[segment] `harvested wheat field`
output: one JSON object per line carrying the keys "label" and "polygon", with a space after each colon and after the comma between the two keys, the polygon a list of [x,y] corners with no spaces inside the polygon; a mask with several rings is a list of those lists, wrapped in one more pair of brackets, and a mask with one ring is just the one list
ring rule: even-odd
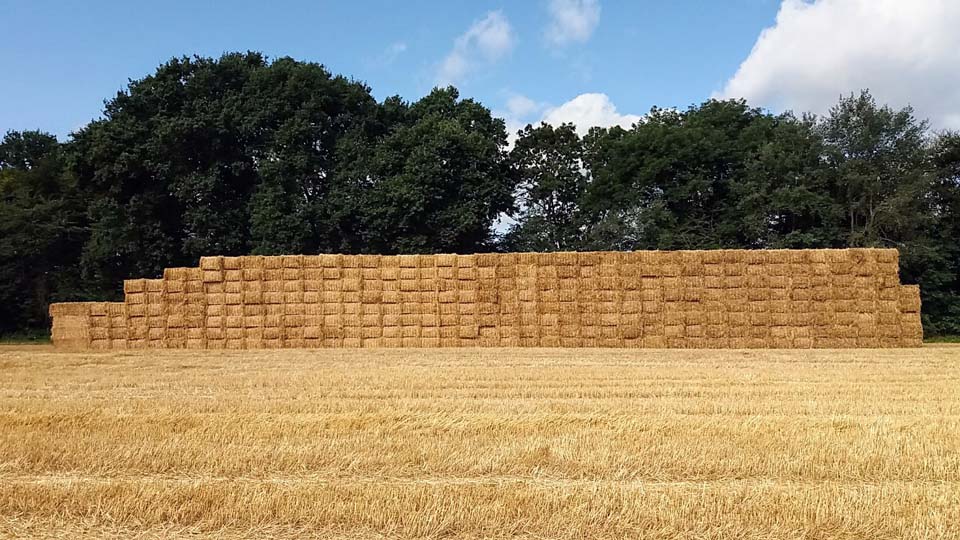
{"label": "harvested wheat field", "polygon": [[436,538],[960,538],[960,347],[929,346],[907,350],[780,351],[505,349],[58,352],[30,347],[0,349],[0,536],[40,538],[282,538]]}

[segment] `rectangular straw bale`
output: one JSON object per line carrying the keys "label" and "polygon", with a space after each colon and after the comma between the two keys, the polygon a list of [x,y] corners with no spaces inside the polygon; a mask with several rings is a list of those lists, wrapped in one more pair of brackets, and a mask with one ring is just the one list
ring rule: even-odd
{"label": "rectangular straw bale", "polygon": [[[124,280],[123,284],[124,293],[127,297],[127,303],[144,303],[146,299],[146,280],[142,279],[136,279],[132,280]],[[129,297],[134,294],[139,295],[140,301],[130,301]]]}
{"label": "rectangular straw bale", "polygon": [[521,253],[517,254],[517,264],[521,266],[526,266],[528,267],[537,265],[539,260],[537,253],[531,253]]}
{"label": "rectangular straw bale", "polygon": [[320,254],[311,259],[311,264],[316,264],[318,268],[323,268],[326,276],[326,269],[337,269],[341,267],[341,256],[334,254]]}
{"label": "rectangular straw bale", "polygon": [[560,252],[555,254],[555,264],[558,266],[575,266],[579,264],[579,258],[577,252]]}
{"label": "rectangular straw bale", "polygon": [[484,253],[480,254],[475,254],[475,260],[476,266],[480,268],[489,267],[493,267],[497,265],[498,255],[489,253]]}
{"label": "rectangular straw bale", "polygon": [[578,279],[580,276],[580,268],[577,266],[557,266],[556,268],[557,274],[558,279]]}
{"label": "rectangular straw bale", "polygon": [[220,265],[222,270],[240,270],[241,267],[242,257],[222,257],[220,260]]}
{"label": "rectangular straw bale", "polygon": [[900,287],[899,306],[902,313],[919,313],[921,309],[921,302],[919,286],[915,285],[905,285]]}
{"label": "rectangular straw bale", "polygon": [[455,267],[457,264],[457,255],[453,254],[438,254],[436,257],[436,267]]}
{"label": "rectangular straw bale", "polygon": [[199,261],[199,268],[204,271],[218,271],[223,270],[223,257],[219,256],[207,256],[205,257],[201,257]]}
{"label": "rectangular straw bale", "polygon": [[320,255],[301,255],[302,267],[304,269],[317,269],[322,268],[322,263]]}
{"label": "rectangular straw bale", "polygon": [[364,254],[356,256],[358,257],[359,266],[364,269],[376,269],[380,267],[381,255]]}
{"label": "rectangular straw bale", "polygon": [[401,268],[418,268],[418,255],[398,255],[394,256],[398,262],[397,266]]}

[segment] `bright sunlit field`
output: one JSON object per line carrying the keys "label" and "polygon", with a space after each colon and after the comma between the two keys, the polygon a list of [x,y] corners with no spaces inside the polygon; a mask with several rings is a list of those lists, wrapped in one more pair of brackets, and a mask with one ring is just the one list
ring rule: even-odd
{"label": "bright sunlit field", "polygon": [[824,351],[685,351],[557,349],[236,351],[139,351],[68,354],[37,346],[0,347],[0,537],[121,538],[393,538],[397,537],[504,538],[960,538],[960,346],[940,345],[920,349]]}

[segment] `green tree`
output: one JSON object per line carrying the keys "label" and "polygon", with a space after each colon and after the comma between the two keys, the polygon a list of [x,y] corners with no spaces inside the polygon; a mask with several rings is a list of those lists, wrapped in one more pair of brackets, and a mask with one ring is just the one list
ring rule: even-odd
{"label": "green tree", "polygon": [[951,280],[950,245],[939,239],[943,213],[939,207],[936,170],[930,158],[931,146],[927,137],[927,122],[916,119],[910,107],[897,110],[877,104],[869,92],[843,97],[818,126],[826,148],[824,159],[836,176],[831,194],[843,210],[843,246],[897,247],[901,255],[901,279],[907,283],[919,283],[926,308],[924,312],[925,326],[930,333],[938,332],[937,323],[942,314],[937,299]]}
{"label": "green tree", "polygon": [[843,241],[837,227],[843,211],[830,194],[835,175],[822,159],[825,149],[823,142],[816,131],[816,120],[812,117],[796,118],[791,112],[774,117],[766,140],[762,142],[747,156],[742,177],[732,186],[730,195],[742,228],[743,247],[768,248],[818,248],[843,246]]}
{"label": "green tree", "polygon": [[925,331],[934,334],[947,334],[960,335],[960,240],[960,163],[960,133],[946,132],[938,135],[931,145],[930,154],[935,173],[934,185],[930,197],[935,223],[931,231],[931,249],[936,255],[935,263],[937,267],[921,276],[924,305]]}
{"label": "green tree", "polygon": [[654,109],[631,130],[597,130],[588,137],[588,165],[594,178],[585,200],[585,206],[592,216],[593,247],[604,249],[699,249],[756,245],[758,232],[748,225],[733,193],[742,193],[751,160],[772,137],[775,121],[770,115],[749,107],[742,101],[711,101],[684,111]]}
{"label": "green tree", "polygon": [[536,127],[529,125],[520,132],[518,140],[510,153],[510,160],[518,176],[517,197],[518,212],[514,217],[516,221],[504,240],[509,249],[521,251],[547,251],[578,250],[584,243],[585,225],[581,210],[582,199],[587,189],[589,174],[585,167],[583,143],[571,123],[555,127],[544,123]]}
{"label": "green tree", "polygon": [[377,107],[366,86],[331,74],[320,65],[283,58],[269,63],[260,53],[234,53],[214,59],[196,57],[170,60],[151,75],[135,82],[107,103],[104,117],[75,134],[73,170],[85,190],[96,195],[90,207],[91,237],[84,250],[83,268],[88,278],[104,287],[117,287],[124,277],[158,275],[164,267],[194,264],[200,255],[218,254],[315,252],[337,243],[331,224],[322,220],[337,139]]}
{"label": "green tree", "polygon": [[76,277],[75,267],[86,233],[83,218],[83,207],[71,179],[63,174],[62,149],[54,136],[36,131],[8,132],[0,143],[0,234],[0,333],[44,327],[48,324],[47,307],[50,300],[81,299],[85,296]]}
{"label": "green tree", "polygon": [[491,225],[498,216],[511,208],[513,184],[505,151],[506,133],[503,120],[492,117],[489,110],[473,100],[460,100],[457,90],[451,87],[434,91],[409,106],[396,98],[386,101],[383,119],[392,123],[380,134],[355,133],[342,141],[336,189],[331,201],[343,242],[339,248],[346,252],[397,253],[473,252],[493,249]]}
{"label": "green tree", "polygon": [[859,94],[842,98],[818,126],[825,145],[825,160],[837,173],[833,196],[843,206],[846,228],[846,244],[852,246],[896,245],[920,232],[926,224],[925,219],[929,217],[924,199],[931,182],[925,139],[927,122],[916,120],[910,107],[896,111],[886,106],[879,106],[867,90]]}

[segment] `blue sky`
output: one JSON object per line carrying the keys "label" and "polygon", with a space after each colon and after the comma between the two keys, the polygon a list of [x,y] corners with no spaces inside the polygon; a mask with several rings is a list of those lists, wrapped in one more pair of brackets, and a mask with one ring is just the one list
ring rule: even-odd
{"label": "blue sky", "polygon": [[688,1],[533,0],[525,2],[362,1],[186,2],[0,0],[0,26],[4,33],[0,69],[0,130],[40,128],[62,137],[100,114],[103,100],[173,56],[197,54],[214,57],[226,51],[259,50],[271,57],[286,56],[323,63],[331,70],[367,82],[378,99],[397,94],[414,101],[439,83],[451,82],[509,120],[511,127],[542,119],[602,124],[629,123],[654,105],[683,107],[712,97],[746,97],[751,103],[777,110],[789,108],[822,112],[840,95],[868,86],[883,100],[898,106],[912,104],[936,126],[960,126],[960,98],[956,84],[959,11],[950,0],[918,0],[916,4],[894,0],[760,0]]}

